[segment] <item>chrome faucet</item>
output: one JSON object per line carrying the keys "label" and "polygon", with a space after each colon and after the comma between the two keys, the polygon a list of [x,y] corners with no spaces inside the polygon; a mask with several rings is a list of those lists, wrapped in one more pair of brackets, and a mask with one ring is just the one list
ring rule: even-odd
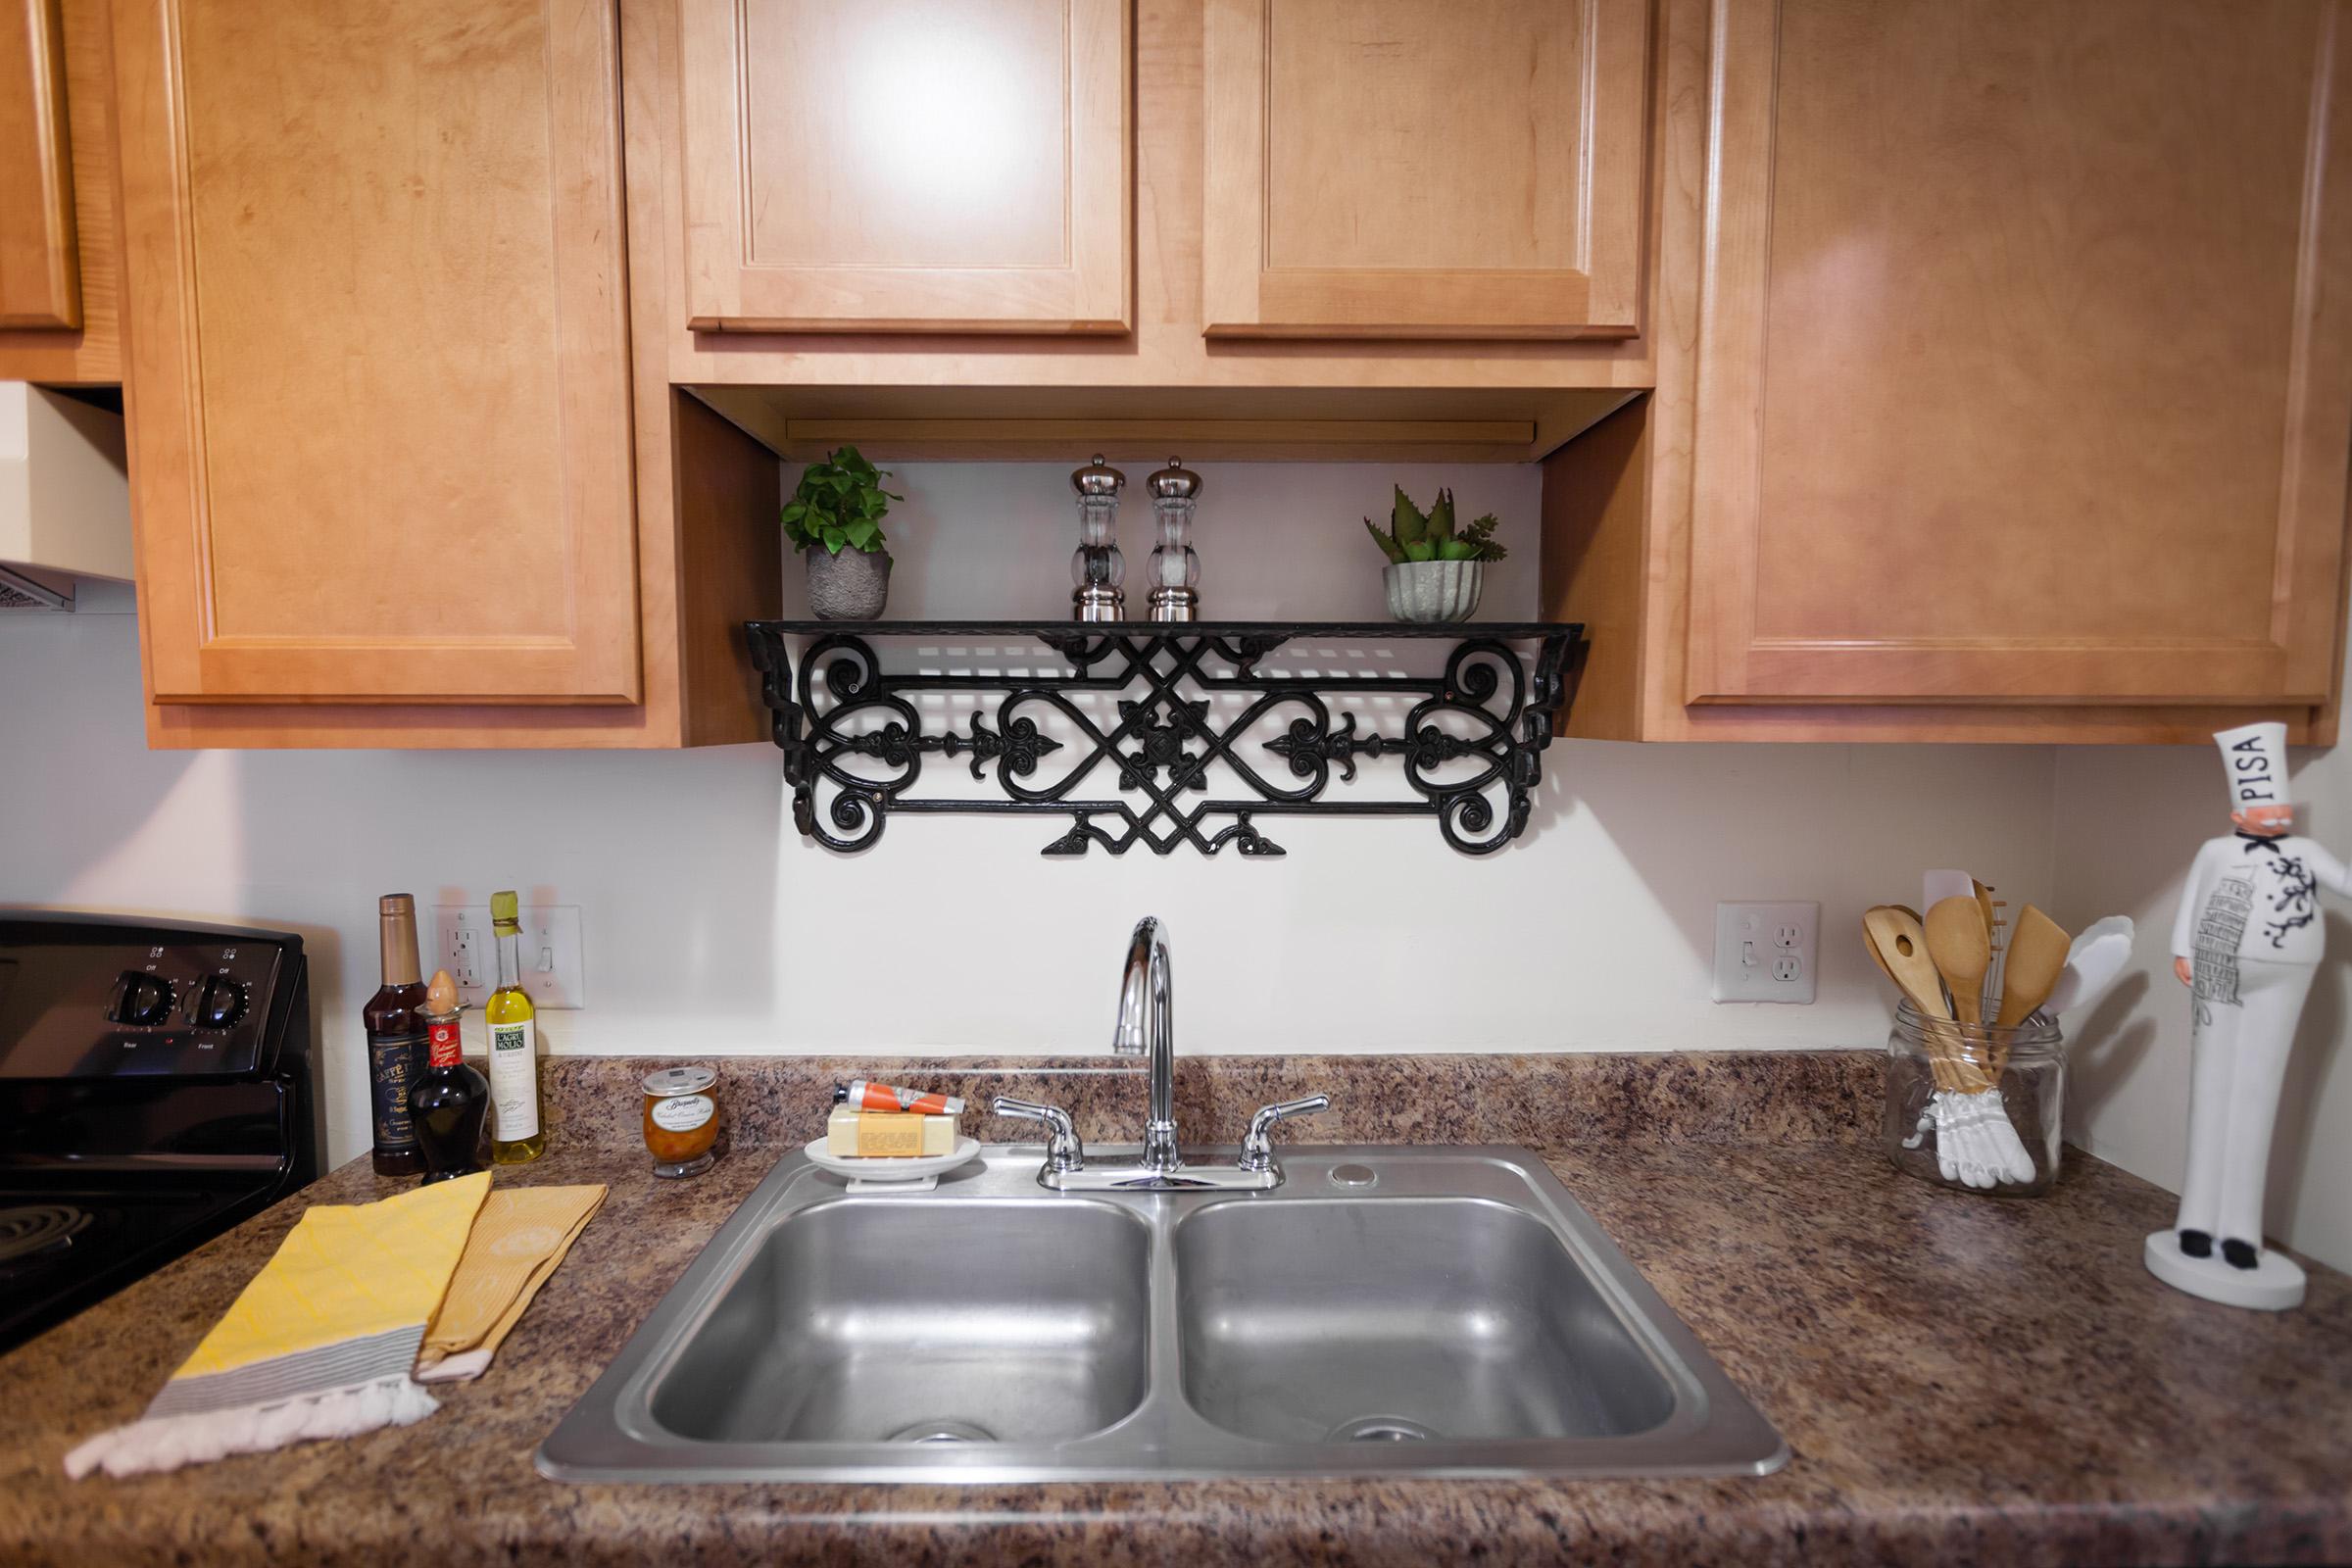
{"label": "chrome faucet", "polygon": [[1168,942],[1157,916],[1146,916],[1134,927],[1125,961],[1111,1046],[1112,1054],[1128,1055],[1148,1054],[1150,1078],[1148,1116],[1139,1166],[1145,1170],[1170,1176],[1181,1167],[1173,1102],[1174,1051],[1172,1020],[1172,972]]}
{"label": "chrome faucet", "polygon": [[1262,1190],[1280,1185],[1284,1177],[1272,1151],[1270,1132],[1276,1121],[1327,1108],[1330,1099],[1322,1094],[1262,1107],[1253,1115],[1241,1153],[1233,1165],[1188,1166],[1182,1160],[1174,1112],[1174,1044],[1172,1022],[1172,967],[1164,926],[1155,916],[1146,916],[1135,926],[1127,950],[1111,1045],[1113,1054],[1149,1056],[1150,1091],[1144,1144],[1133,1163],[1090,1165],[1072,1119],[1061,1108],[999,1096],[993,1104],[997,1115],[1039,1121],[1048,1127],[1047,1158],[1037,1177],[1041,1185],[1059,1191],[1152,1188]]}

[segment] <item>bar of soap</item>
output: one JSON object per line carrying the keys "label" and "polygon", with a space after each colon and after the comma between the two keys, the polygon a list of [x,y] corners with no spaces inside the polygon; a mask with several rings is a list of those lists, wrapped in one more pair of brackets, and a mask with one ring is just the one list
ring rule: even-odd
{"label": "bar of soap", "polygon": [[850,1104],[835,1104],[828,1117],[826,1137],[827,1152],[838,1157],[905,1157],[945,1155],[953,1152],[956,1142],[956,1120],[952,1116],[862,1111]]}

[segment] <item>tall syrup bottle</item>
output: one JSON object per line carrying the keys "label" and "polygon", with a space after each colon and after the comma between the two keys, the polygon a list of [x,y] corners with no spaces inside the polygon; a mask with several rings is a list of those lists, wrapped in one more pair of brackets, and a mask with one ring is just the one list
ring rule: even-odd
{"label": "tall syrup bottle", "polygon": [[414,896],[396,893],[379,897],[379,941],[382,982],[364,1009],[370,1095],[373,1171],[379,1176],[416,1176],[424,1167],[410,1108],[411,1088],[426,1064],[426,1026],[421,1013],[427,991],[420,977]]}
{"label": "tall syrup bottle", "polygon": [[412,1089],[410,1099],[412,1117],[427,1173],[425,1182],[450,1179],[483,1169],[481,1145],[490,1099],[489,1085],[482,1074],[463,1059],[458,989],[446,970],[437,970],[428,985],[422,1015],[428,1029],[428,1064]]}
{"label": "tall syrup bottle", "polygon": [[535,1160],[545,1150],[545,1135],[542,1121],[535,1030],[535,1005],[519,983],[517,895],[511,890],[492,894],[491,909],[497,954],[498,987],[484,1004],[484,1018],[489,1040],[489,1074],[492,1103],[492,1158],[501,1165]]}

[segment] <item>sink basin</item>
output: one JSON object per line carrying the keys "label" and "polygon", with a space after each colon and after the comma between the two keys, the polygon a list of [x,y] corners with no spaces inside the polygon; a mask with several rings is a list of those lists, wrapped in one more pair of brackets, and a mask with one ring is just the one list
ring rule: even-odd
{"label": "sink basin", "polygon": [[1289,1444],[1619,1437],[1654,1429],[1674,1411],[1674,1392],[1667,1378],[1544,1224],[1510,1206],[1480,1198],[1410,1198],[1211,1204],[1189,1216],[1174,1232],[1183,1394],[1196,1411],[1215,1425],[1248,1438]]}
{"label": "sink basin", "polygon": [[769,1230],[745,1268],[654,1393],[651,1415],[668,1431],[695,1443],[1059,1442],[1110,1426],[1141,1404],[1148,1381],[1150,1228],[1136,1217],[1106,1204],[882,1202],[824,1204],[791,1213]]}
{"label": "sink basin", "polygon": [[[1271,1191],[1124,1190],[1072,1197],[1038,1186],[1039,1149],[996,1146],[926,1193],[850,1193],[844,1181],[788,1154],[741,1206],[537,1453],[538,1468],[556,1480],[1023,1482],[1311,1475],[1634,1475],[1764,1473],[1787,1459],[1779,1437],[1536,1156],[1515,1149],[1298,1148],[1284,1152],[1285,1183]],[[1187,1151],[1193,1162],[1230,1161],[1231,1152]]]}

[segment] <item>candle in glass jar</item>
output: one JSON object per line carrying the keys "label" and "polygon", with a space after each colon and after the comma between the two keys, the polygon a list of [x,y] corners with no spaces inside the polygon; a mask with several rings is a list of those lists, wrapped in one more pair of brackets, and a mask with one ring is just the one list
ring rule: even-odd
{"label": "candle in glass jar", "polygon": [[704,1065],[665,1067],[643,1079],[645,1097],[643,1127],[646,1146],[656,1160],[655,1175],[662,1177],[685,1177],[700,1173],[713,1162],[712,1149],[718,1130],[718,1109],[715,1092],[715,1070]]}

